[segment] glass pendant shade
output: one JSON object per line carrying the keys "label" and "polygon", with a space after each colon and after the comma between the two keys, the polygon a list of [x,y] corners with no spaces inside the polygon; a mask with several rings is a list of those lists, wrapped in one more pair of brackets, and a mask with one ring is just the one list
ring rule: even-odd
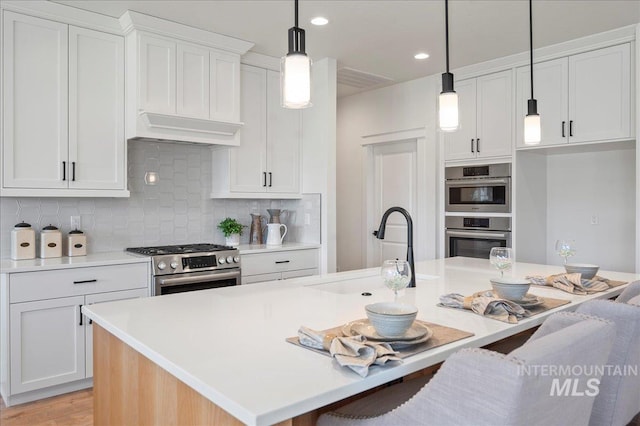
{"label": "glass pendant shade", "polygon": [[311,106],[311,78],[311,60],[305,53],[289,53],[281,59],[281,85],[282,93],[281,102],[283,107],[295,109],[305,108]]}
{"label": "glass pendant shade", "polygon": [[538,145],[541,141],[541,128],[540,115],[536,114],[529,114],[525,116],[524,127],[524,141],[526,145]]}
{"label": "glass pendant shade", "polygon": [[438,105],[439,119],[439,126],[441,131],[448,132],[457,130],[459,126],[458,97],[457,93],[454,90],[449,92],[440,92]]}

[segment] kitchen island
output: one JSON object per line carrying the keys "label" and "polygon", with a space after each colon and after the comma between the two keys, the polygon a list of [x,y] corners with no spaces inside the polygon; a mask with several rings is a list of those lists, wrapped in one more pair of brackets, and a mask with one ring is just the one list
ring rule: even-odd
{"label": "kitchen island", "polygon": [[[485,318],[467,311],[437,307],[439,295],[455,292],[467,295],[490,288],[489,278],[498,275],[486,259],[450,258],[416,263],[417,287],[405,291],[400,300],[418,306],[418,319],[468,331],[473,336],[411,356],[398,365],[371,368],[370,374],[365,378],[337,365],[331,358],[286,342],[287,337],[295,336],[300,324],[321,331],[365,317],[364,304],[392,300],[392,292],[384,287],[377,268],[318,276],[87,306],[82,311],[97,324],[94,334],[94,424],[193,424],[197,423],[266,425],[271,424],[313,424],[315,410],[442,362],[452,353],[464,347],[481,347],[537,326],[554,312],[574,309],[586,300],[615,297],[625,286],[586,296],[577,296],[551,288],[532,287],[530,292],[537,295],[570,300],[568,304],[512,324]],[[547,275],[563,272],[563,267],[516,263],[511,272],[514,276]],[[600,275],[614,280],[629,281],[640,280],[639,274],[600,271]]]}

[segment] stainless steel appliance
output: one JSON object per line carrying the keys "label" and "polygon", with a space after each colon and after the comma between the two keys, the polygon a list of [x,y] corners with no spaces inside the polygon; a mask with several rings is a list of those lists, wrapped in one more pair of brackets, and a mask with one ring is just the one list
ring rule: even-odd
{"label": "stainless steel appliance", "polygon": [[478,166],[469,166],[449,167],[445,168],[445,212],[474,212],[507,213],[511,212],[511,164],[507,163]]}
{"label": "stainless steel appliance", "polygon": [[452,257],[459,256],[489,259],[490,251],[492,247],[511,247],[511,218],[507,217],[471,217],[447,216],[445,219],[445,242],[446,250],[445,257]]}
{"label": "stainless steel appliance", "polygon": [[151,292],[152,296],[230,286],[241,285],[240,259],[239,252],[236,248],[220,245],[199,243],[201,244],[178,245],[154,247],[146,247],[126,248],[127,251],[151,257],[152,263],[152,279]]}

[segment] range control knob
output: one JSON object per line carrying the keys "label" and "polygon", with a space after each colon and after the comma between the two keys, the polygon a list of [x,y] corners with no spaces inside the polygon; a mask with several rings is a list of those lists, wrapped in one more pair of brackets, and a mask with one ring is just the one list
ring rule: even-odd
{"label": "range control knob", "polygon": [[172,269],[176,269],[178,267],[178,263],[176,261],[172,261],[170,264],[170,266]]}
{"label": "range control knob", "polygon": [[158,263],[157,268],[160,270],[164,270],[166,267],[166,263],[162,261]]}
{"label": "range control knob", "polygon": [[220,264],[224,264],[226,263],[226,259],[224,257],[220,257],[218,260],[219,265]]}
{"label": "range control knob", "polygon": [[226,261],[229,264],[233,263],[233,256],[227,256]]}
{"label": "range control knob", "polygon": [[233,259],[235,263],[239,263],[240,261],[240,256],[235,256]]}

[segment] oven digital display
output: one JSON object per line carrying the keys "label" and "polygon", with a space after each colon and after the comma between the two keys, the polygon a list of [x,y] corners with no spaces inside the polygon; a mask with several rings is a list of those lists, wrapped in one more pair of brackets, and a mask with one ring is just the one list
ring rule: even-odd
{"label": "oven digital display", "polygon": [[213,255],[209,256],[200,256],[183,258],[182,263],[183,269],[194,269],[214,267],[217,266],[216,257]]}
{"label": "oven digital display", "polygon": [[478,166],[474,167],[464,167],[463,170],[463,176],[465,177],[482,176],[489,176],[489,166]]}
{"label": "oven digital display", "polygon": [[489,228],[490,226],[490,219],[488,218],[463,218],[463,226],[465,227],[482,228]]}

